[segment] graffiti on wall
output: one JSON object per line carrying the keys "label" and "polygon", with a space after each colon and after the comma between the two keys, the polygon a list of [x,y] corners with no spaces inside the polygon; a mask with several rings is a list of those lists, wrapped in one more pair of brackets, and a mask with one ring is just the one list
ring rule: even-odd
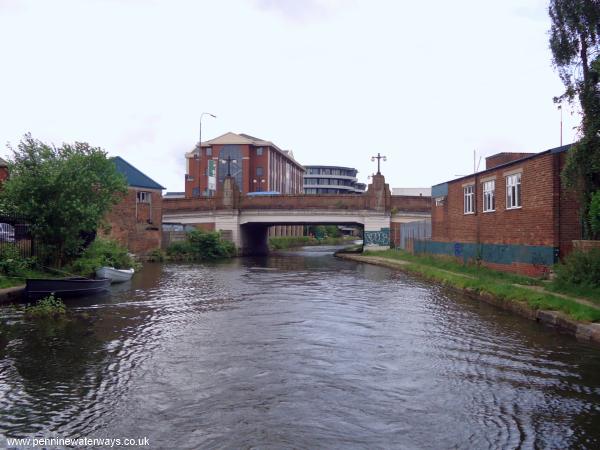
{"label": "graffiti on wall", "polygon": [[376,246],[389,246],[390,240],[390,228],[382,228],[378,231],[364,231],[364,245],[367,246],[371,245]]}

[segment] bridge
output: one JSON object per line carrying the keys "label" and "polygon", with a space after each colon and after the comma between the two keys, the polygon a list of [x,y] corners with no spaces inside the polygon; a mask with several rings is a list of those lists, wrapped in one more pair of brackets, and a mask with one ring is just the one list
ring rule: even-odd
{"label": "bridge", "polygon": [[393,197],[382,174],[374,175],[365,194],[327,195],[300,195],[247,196],[240,193],[232,177],[226,177],[223,183],[223,189],[214,197],[201,197],[163,200],[163,223],[178,223],[186,225],[194,225],[204,229],[219,230],[236,245],[239,253],[245,255],[264,254],[268,252],[268,227],[278,225],[355,225],[363,228],[364,248],[368,250],[384,250],[390,248],[390,230],[401,223],[417,221],[430,218],[431,206],[430,197]]}

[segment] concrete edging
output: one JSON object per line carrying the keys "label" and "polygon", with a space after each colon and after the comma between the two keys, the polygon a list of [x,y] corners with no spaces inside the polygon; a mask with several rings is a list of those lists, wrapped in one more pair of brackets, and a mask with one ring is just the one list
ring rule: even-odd
{"label": "concrete edging", "polygon": [[[553,328],[561,333],[573,336],[579,340],[594,344],[600,347],[600,323],[592,323],[580,322],[570,318],[565,314],[559,311],[541,310],[532,309],[528,304],[502,299],[487,293],[481,293],[473,289],[467,288],[463,289],[444,284],[445,286],[462,293],[472,299],[482,301],[492,305],[515,313],[525,318],[539,322],[548,327]],[[400,261],[384,260],[378,257],[370,257],[353,254],[337,253],[336,257],[343,259],[366,263],[380,266],[402,271],[429,281],[437,282],[419,274],[405,269],[404,267],[408,262]]]}

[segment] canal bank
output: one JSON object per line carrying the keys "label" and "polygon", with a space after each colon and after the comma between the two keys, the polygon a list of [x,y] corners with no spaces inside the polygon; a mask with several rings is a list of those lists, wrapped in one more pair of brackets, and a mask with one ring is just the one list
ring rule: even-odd
{"label": "canal bank", "polygon": [[471,275],[433,267],[397,258],[339,252],[335,254],[338,258],[376,265],[406,272],[444,285],[460,292],[469,298],[487,303],[515,313],[525,318],[539,322],[562,333],[570,335],[582,341],[588,342],[600,347],[600,323],[590,322],[600,320],[600,307],[586,300],[573,298],[563,295],[551,294],[533,286],[521,285],[509,283],[495,283],[488,280],[483,280]]}

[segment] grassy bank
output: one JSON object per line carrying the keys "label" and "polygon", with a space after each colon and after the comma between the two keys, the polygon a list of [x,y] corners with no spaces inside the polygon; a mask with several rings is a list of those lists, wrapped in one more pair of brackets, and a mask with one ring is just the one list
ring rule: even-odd
{"label": "grassy bank", "polygon": [[276,250],[284,249],[307,246],[330,245],[339,245],[357,240],[354,237],[350,238],[343,237],[335,238],[331,238],[317,239],[313,237],[305,236],[283,236],[279,237],[273,237],[269,238],[269,249]]}
{"label": "grassy bank", "polygon": [[382,252],[364,252],[364,256],[403,263],[397,266],[400,269],[455,288],[466,290],[472,293],[490,295],[505,301],[515,302],[526,305],[533,310],[546,310],[561,311],[577,321],[596,322],[600,321],[600,309],[580,303],[575,300],[563,298],[546,291],[532,290],[530,286],[541,286],[543,281],[518,275],[495,271],[475,265],[464,265],[449,259],[429,256],[416,256],[397,250],[391,250]]}
{"label": "grassy bank", "polygon": [[25,271],[21,273],[17,276],[12,276],[0,275],[0,289],[2,289],[17,286],[24,285],[26,278],[47,278],[50,276],[48,273],[36,270],[31,269]]}

